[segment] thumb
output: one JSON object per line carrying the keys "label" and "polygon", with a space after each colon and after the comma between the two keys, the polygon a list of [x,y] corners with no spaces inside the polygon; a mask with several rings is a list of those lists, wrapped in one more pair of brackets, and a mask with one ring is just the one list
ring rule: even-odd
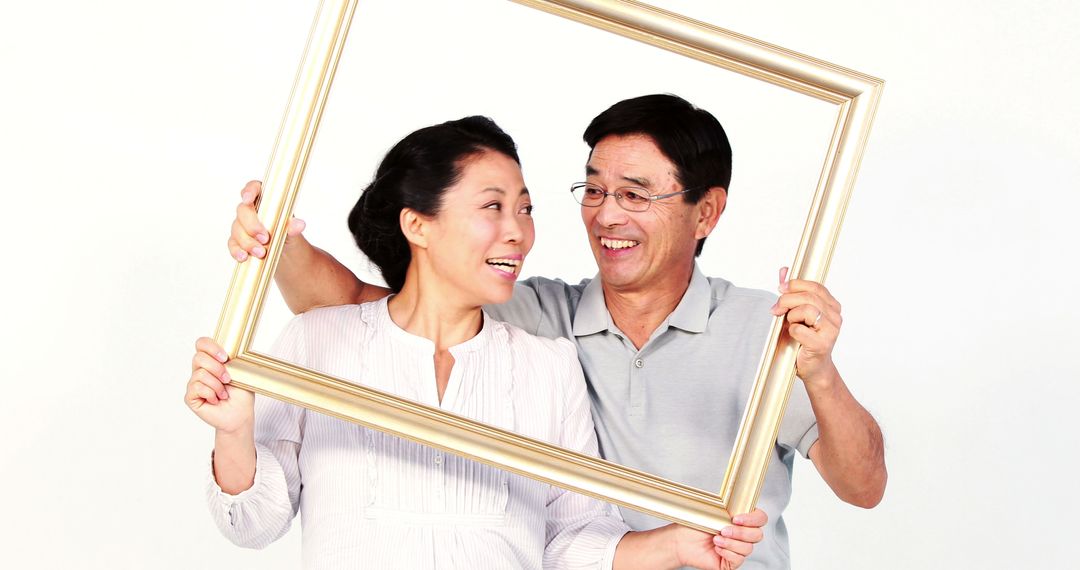
{"label": "thumb", "polygon": [[306,228],[306,222],[299,218],[293,217],[290,221],[287,230],[287,237],[296,236],[301,234]]}

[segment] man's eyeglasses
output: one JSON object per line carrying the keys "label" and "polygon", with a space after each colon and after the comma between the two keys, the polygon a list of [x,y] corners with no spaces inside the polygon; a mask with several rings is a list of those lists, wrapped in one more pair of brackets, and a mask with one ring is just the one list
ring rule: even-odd
{"label": "man's eyeglasses", "polygon": [[579,182],[571,185],[571,193],[577,202],[586,207],[599,207],[608,196],[613,196],[618,204],[625,210],[635,212],[647,211],[654,201],[671,197],[691,191],[693,189],[686,189],[676,192],[657,195],[653,195],[643,188],[630,186],[617,188],[612,192],[608,192],[603,188],[597,185],[585,182]]}

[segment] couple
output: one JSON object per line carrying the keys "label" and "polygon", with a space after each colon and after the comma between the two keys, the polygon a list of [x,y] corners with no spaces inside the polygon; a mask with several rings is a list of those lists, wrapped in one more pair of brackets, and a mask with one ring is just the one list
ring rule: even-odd
{"label": "couple", "polygon": [[[880,435],[872,419],[850,395],[830,359],[840,322],[839,306],[823,286],[797,280],[782,284],[780,299],[702,276],[693,260],[724,209],[730,175],[730,147],[716,118],[676,97],[659,95],[621,101],[597,117],[584,134],[591,148],[585,182],[573,186],[601,276],[574,286],[541,278],[513,284],[533,239],[530,207],[512,140],[486,119],[470,118],[416,131],[392,149],[348,219],[359,246],[381,269],[391,291],[362,282],[294,231],[283,253],[277,279],[293,310],[355,302],[360,305],[309,310],[290,324],[274,351],[283,358],[574,449],[601,452],[606,458],[704,488],[718,488],[770,319],[786,312],[791,334],[802,343],[796,385],[759,504],[778,516],[790,496],[790,465],[796,451],[808,456],[840,498],[867,507],[881,499],[885,477]],[[758,510],[713,537],[624,509],[628,530],[612,508],[593,500],[229,387],[219,348],[202,338],[187,393],[188,404],[216,430],[211,508],[221,529],[237,543],[261,547],[284,533],[297,508],[304,509],[304,557],[308,566],[431,567],[612,567],[737,566],[766,532],[746,567],[787,567],[786,532],[780,519],[768,522]],[[251,208],[258,186],[247,186],[230,245],[236,259],[265,255],[266,234]]]}

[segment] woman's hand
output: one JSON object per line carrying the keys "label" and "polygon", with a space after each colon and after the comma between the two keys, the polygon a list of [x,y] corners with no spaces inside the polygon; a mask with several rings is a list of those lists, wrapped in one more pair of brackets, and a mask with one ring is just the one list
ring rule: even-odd
{"label": "woman's hand", "polygon": [[211,339],[204,337],[196,341],[196,352],[192,360],[192,371],[185,395],[185,402],[198,417],[221,433],[235,434],[243,431],[250,432],[254,422],[254,394],[248,391],[230,386],[231,379],[223,364],[229,359],[224,350]]}
{"label": "woman's hand", "polygon": [[733,570],[739,568],[752,552],[754,545],[763,539],[762,527],[769,521],[766,513],[758,508],[753,511],[733,518],[733,525],[724,528],[716,535],[710,535],[685,527],[675,526],[677,534],[677,551],[680,564],[700,568],[720,570]]}
{"label": "woman's hand", "polygon": [[[228,246],[231,256],[239,262],[243,262],[250,257],[263,258],[266,254],[266,247],[270,239],[270,235],[258,218],[255,202],[261,193],[261,181],[251,181],[246,184],[241,193],[241,202],[236,209],[236,217],[232,225]],[[304,221],[294,217],[289,223],[286,236],[286,245],[290,243],[288,238],[300,235],[306,226]]]}
{"label": "woman's hand", "polygon": [[628,532],[617,545],[613,567],[617,570],[626,570],[691,567],[708,570],[733,570],[740,567],[753,550],[754,545],[763,539],[763,528],[769,519],[760,508],[751,512],[733,517],[732,524],[714,535],[676,524],[671,524],[647,531]]}

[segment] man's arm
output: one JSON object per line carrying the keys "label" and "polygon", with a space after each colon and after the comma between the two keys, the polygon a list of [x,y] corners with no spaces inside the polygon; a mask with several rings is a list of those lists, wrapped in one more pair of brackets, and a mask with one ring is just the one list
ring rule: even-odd
{"label": "man's arm", "polygon": [[884,493],[887,479],[882,434],[876,422],[851,394],[839,374],[834,368],[834,381],[807,385],[807,392],[818,424],[819,440],[810,447],[808,455],[822,477],[838,497],[848,503],[865,508],[872,508],[880,502]]}
{"label": "man's arm", "polygon": [[822,284],[803,280],[784,281],[787,272],[781,271],[781,295],[773,309],[773,314],[784,315],[789,323],[787,333],[802,345],[797,360],[797,374],[803,381],[818,424],[819,440],[810,447],[808,455],[823,478],[838,497],[851,504],[866,508],[874,507],[882,500],[887,480],[883,440],[879,425],[851,394],[832,360],[832,353],[842,322],[839,304]]}
{"label": "man's arm", "polygon": [[[282,253],[275,275],[275,281],[291,311],[298,314],[316,307],[368,302],[379,299],[390,293],[388,289],[362,282],[347,268],[328,253],[314,246],[302,236],[304,222],[294,219],[290,223]],[[242,191],[242,201],[238,206],[228,245],[232,256],[239,262],[243,262],[250,256],[261,258],[266,254],[265,246],[269,241],[269,233],[258,219],[255,202],[261,190],[261,181],[250,181]]]}

